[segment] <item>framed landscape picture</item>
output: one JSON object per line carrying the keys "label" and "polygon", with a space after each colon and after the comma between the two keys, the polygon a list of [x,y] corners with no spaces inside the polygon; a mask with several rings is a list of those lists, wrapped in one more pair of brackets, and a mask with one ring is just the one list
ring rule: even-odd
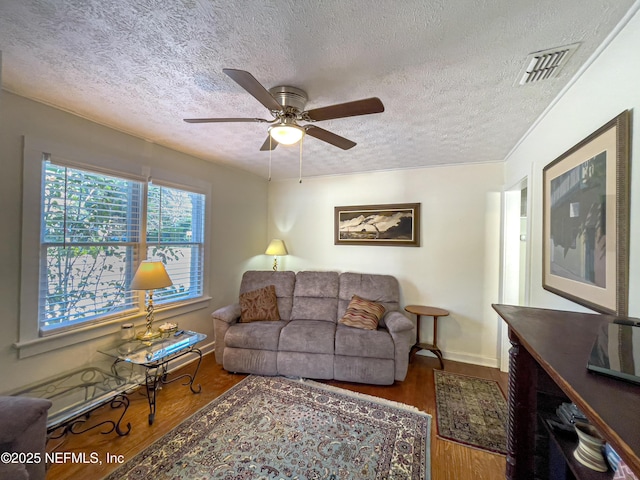
{"label": "framed landscape picture", "polygon": [[420,246],[420,203],[408,203],[406,204],[396,204],[335,207],[334,244],[339,245],[370,245],[403,246]]}
{"label": "framed landscape picture", "polygon": [[623,316],[627,315],[628,293],[629,204],[629,112],[625,111],[548,165],[543,170],[543,288],[599,312]]}

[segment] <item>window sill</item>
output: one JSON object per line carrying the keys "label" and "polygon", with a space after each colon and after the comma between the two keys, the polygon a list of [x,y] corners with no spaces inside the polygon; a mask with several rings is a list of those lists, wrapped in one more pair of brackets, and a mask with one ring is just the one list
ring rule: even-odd
{"label": "window sill", "polygon": [[[105,322],[67,331],[52,335],[19,341],[12,345],[18,350],[18,358],[26,358],[75,344],[93,340],[101,337],[118,333],[122,323],[133,322],[138,329],[143,326],[146,313],[141,312],[133,315],[122,317]],[[208,307],[211,297],[207,296],[156,309],[154,315],[154,324],[181,315]]]}

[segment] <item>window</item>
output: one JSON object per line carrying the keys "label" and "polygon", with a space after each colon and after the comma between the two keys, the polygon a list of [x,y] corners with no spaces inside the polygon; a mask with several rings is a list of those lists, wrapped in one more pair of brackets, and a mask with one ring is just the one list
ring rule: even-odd
{"label": "window", "polygon": [[78,324],[131,310],[136,307],[134,293],[127,289],[138,257],[140,214],[140,202],[143,185],[138,182],[57,165],[47,161],[43,169],[42,194],[42,209],[40,265],[39,320],[41,333],[45,333],[64,327],[69,328]]}
{"label": "window", "polygon": [[154,292],[154,301],[156,305],[201,296],[202,292],[204,231],[204,195],[179,189],[149,184],[147,199],[147,258],[159,259],[163,262],[173,282],[172,286]]}
{"label": "window", "polygon": [[203,295],[204,233],[205,195],[171,186],[159,185],[53,163],[45,156],[42,172],[41,205],[39,296],[38,314],[40,335],[45,335],[139,312],[144,309],[144,301],[139,293],[128,288],[140,260],[147,258],[164,262],[174,286],[153,292],[156,305],[175,303],[199,297]]}

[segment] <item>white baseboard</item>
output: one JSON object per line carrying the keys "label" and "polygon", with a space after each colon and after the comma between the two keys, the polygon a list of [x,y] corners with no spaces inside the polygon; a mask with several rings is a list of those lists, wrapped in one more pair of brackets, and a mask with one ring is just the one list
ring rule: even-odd
{"label": "white baseboard", "polygon": [[[495,368],[499,368],[499,362],[497,358],[486,357],[456,352],[442,352],[444,360],[445,359],[465,363]],[[431,351],[423,350],[416,353],[416,355],[420,355],[434,358],[438,358]]]}

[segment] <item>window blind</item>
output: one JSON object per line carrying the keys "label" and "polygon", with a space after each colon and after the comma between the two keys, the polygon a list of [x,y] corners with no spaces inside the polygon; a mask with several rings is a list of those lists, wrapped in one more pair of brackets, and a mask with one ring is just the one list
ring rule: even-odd
{"label": "window blind", "polygon": [[152,184],[148,186],[146,235],[147,259],[162,260],[174,285],[154,292],[154,301],[159,305],[199,297],[203,294],[204,249],[205,195],[177,188]]}
{"label": "window blind", "polygon": [[41,268],[40,277],[39,322],[41,334],[71,328],[76,325],[137,309],[137,295],[128,289],[139,255],[142,182],[60,165],[45,160],[42,181]]}

